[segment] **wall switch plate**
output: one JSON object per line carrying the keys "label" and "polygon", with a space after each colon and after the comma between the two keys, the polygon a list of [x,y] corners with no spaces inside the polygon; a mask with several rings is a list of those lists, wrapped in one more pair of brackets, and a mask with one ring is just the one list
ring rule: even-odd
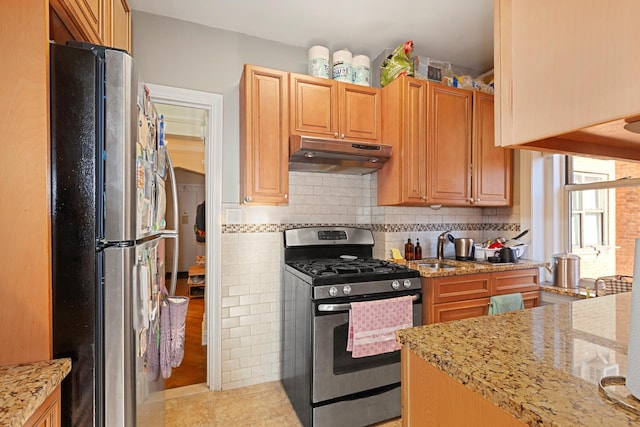
{"label": "wall switch plate", "polygon": [[226,224],[241,224],[242,222],[242,210],[240,209],[226,209]]}

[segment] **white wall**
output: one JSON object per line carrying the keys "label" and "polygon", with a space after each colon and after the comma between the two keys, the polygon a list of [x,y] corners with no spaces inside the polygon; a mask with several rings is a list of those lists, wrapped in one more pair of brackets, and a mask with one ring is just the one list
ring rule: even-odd
{"label": "white wall", "polygon": [[287,45],[232,32],[212,28],[133,10],[132,16],[132,54],[138,66],[141,79],[150,83],[222,94],[224,98],[223,159],[223,202],[235,202],[239,200],[239,90],[238,85],[244,64],[248,63],[291,72],[307,72],[307,49]]}

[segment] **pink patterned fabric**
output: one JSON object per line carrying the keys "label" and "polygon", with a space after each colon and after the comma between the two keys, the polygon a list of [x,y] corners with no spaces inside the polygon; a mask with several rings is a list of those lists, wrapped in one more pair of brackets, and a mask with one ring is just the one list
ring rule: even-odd
{"label": "pink patterned fabric", "polygon": [[352,302],[349,314],[349,330],[347,346],[347,351],[352,351],[352,357],[356,358],[391,352],[399,350],[400,346],[395,339],[395,330],[413,327],[413,319],[412,296],[363,302]]}

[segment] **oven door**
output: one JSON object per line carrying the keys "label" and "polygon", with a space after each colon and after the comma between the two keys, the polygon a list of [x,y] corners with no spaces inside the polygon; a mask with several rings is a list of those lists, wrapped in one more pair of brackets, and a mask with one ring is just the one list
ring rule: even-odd
{"label": "oven door", "polygon": [[[346,350],[349,324],[349,302],[325,302],[315,302],[313,326],[312,402],[315,403],[394,384],[400,383],[400,351],[393,352],[359,358],[352,358],[351,353]],[[422,325],[422,299],[420,291],[409,291],[405,293],[399,293],[376,295],[376,299],[393,298],[405,295],[415,295],[413,306],[413,322],[414,326]]]}

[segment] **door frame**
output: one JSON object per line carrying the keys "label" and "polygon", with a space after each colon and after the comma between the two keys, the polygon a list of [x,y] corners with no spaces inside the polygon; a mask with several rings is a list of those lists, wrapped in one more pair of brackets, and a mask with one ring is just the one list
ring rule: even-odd
{"label": "door frame", "polygon": [[223,124],[223,96],[219,94],[153,84],[145,83],[149,90],[152,101],[162,103],[202,109],[207,111],[209,120],[205,138],[205,195],[207,202],[207,212],[205,226],[207,231],[206,244],[205,308],[206,316],[207,344],[207,387],[211,390],[221,390],[221,375],[221,266],[220,257],[215,255],[221,253],[221,225],[220,221],[222,209],[222,146]]}

